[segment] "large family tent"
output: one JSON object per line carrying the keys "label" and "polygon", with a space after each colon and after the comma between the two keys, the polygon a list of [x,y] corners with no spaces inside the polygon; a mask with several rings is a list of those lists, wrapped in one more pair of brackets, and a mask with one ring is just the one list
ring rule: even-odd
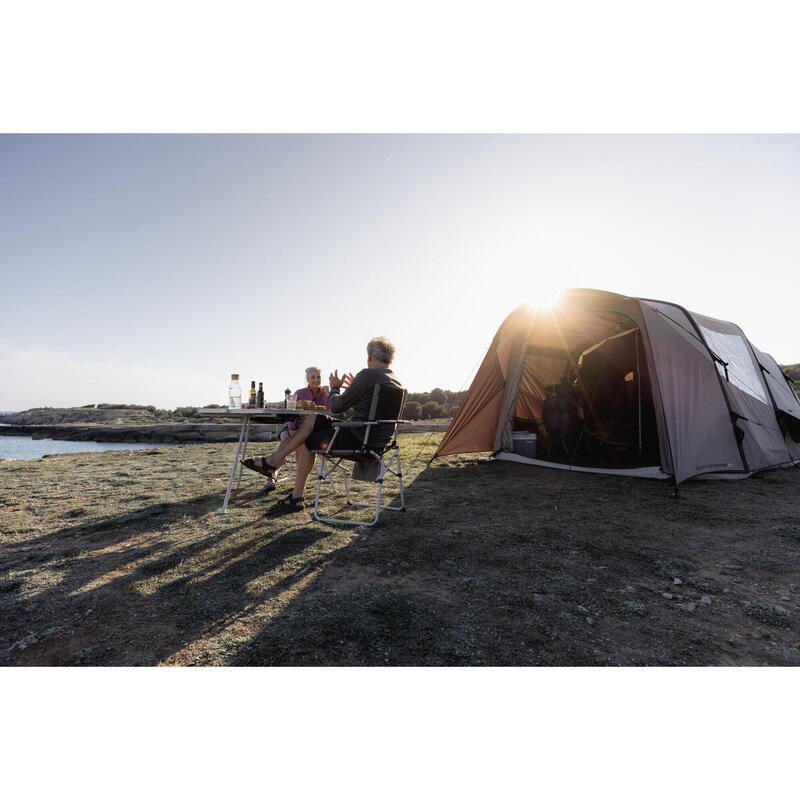
{"label": "large family tent", "polygon": [[[743,477],[760,470],[800,463],[800,401],[774,359],[754,347],[736,325],[689,311],[673,303],[628,297],[600,290],[578,289],[565,291],[557,305],[544,311],[524,304],[513,311],[501,325],[459,409],[437,450],[437,455],[489,451],[497,458],[585,471],[674,479],[676,485],[694,476]],[[524,442],[535,440],[535,453]]]}

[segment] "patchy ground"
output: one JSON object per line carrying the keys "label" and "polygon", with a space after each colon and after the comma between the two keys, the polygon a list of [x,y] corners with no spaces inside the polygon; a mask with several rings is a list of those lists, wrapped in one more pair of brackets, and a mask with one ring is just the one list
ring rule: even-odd
{"label": "patchy ground", "polygon": [[[272,518],[259,476],[247,472],[226,516],[218,516],[235,445],[200,445],[154,450],[53,456],[39,461],[0,462],[0,665],[117,665],[194,664],[245,665],[656,665],[751,664],[800,665],[800,469],[776,470],[746,481],[690,482],[674,500],[666,483],[567,473],[465,456],[427,462],[442,434],[402,436],[407,476],[407,513],[385,513],[376,529],[334,527],[313,522],[308,513]],[[328,495],[327,510],[341,506],[341,498]],[[553,508],[565,484],[558,512]]]}

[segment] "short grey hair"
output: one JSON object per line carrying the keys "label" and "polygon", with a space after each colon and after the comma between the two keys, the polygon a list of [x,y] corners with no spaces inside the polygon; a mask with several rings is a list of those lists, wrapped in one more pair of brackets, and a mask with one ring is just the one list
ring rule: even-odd
{"label": "short grey hair", "polygon": [[386,337],[374,337],[367,345],[367,352],[375,360],[388,364],[392,362],[395,352],[395,347]]}
{"label": "short grey hair", "polygon": [[306,379],[307,381],[309,379],[309,375],[313,372],[321,372],[320,368],[315,366],[310,366],[305,369],[305,373]]}

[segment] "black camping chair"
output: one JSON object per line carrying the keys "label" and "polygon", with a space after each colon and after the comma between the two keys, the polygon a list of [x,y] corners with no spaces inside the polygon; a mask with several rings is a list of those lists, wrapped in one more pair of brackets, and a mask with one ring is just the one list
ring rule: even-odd
{"label": "black camping chair", "polygon": [[[391,384],[377,384],[374,390],[368,421],[333,422],[334,433],[326,449],[310,451],[322,457],[318,477],[313,518],[319,521],[355,525],[372,526],[376,524],[382,510],[404,511],[405,507],[399,446],[397,442],[397,430],[399,423],[406,421],[401,418],[406,396],[406,390]],[[319,515],[319,500],[322,483],[339,469],[343,471],[347,505],[375,509],[375,518],[369,523],[338,518],[324,518]],[[350,498],[348,478],[378,483],[376,503],[357,503]],[[400,493],[400,506],[380,505],[384,480],[387,473],[398,477]],[[339,431],[346,428],[364,429],[362,444],[357,449],[342,449],[335,446]],[[351,473],[343,466],[342,461],[355,462]]]}

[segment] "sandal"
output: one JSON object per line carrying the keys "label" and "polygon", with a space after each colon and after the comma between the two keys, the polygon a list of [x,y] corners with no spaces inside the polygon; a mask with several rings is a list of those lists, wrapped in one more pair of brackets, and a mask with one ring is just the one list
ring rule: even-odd
{"label": "sandal", "polygon": [[[273,477],[274,473],[277,471],[278,467],[271,465],[266,461],[266,457],[261,457],[257,459],[250,458],[242,461],[242,465],[247,468],[269,477]],[[260,465],[256,465],[256,460],[260,461]]]}
{"label": "sandal", "polygon": [[275,504],[270,510],[272,514],[279,514],[297,512],[305,510],[304,497],[293,497],[291,490],[286,496]]}
{"label": "sandal", "polygon": [[268,479],[263,492],[268,493],[273,491],[276,489],[277,483],[274,474],[268,477]]}

